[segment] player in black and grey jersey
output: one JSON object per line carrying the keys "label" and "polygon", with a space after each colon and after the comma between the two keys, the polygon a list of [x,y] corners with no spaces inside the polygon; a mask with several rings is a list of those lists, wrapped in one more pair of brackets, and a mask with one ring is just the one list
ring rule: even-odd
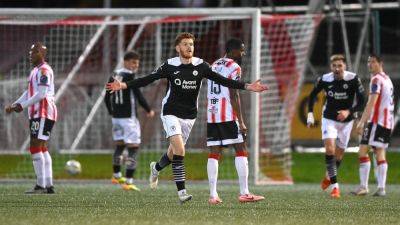
{"label": "player in black and grey jersey", "polygon": [[[137,102],[147,111],[147,117],[154,117],[154,111],[150,108],[141,91],[137,88],[128,88],[130,89],[120,90],[113,93],[107,92],[104,99],[108,111],[112,118],[112,122],[113,128],[112,132],[116,147],[113,157],[113,171],[114,173],[111,182],[115,184],[122,184],[122,188],[125,190],[140,190],[133,183],[133,176],[136,169],[136,158],[141,140],[141,135],[140,124],[137,118]],[[110,78],[109,82],[111,82],[115,79],[124,82],[128,82],[134,79],[139,67],[140,56],[135,51],[128,51],[124,56],[123,68],[116,71],[114,75]],[[122,154],[126,146],[128,152],[128,156],[126,162],[126,179],[121,175]]]}
{"label": "player in black and grey jersey", "polygon": [[209,64],[199,58],[193,57],[195,37],[189,33],[180,33],[175,40],[175,48],[179,55],[179,57],[169,59],[151,74],[145,77],[141,78],[125,83],[116,80],[112,83],[107,84],[107,89],[114,91],[131,87],[140,87],[148,85],[156,80],[164,78],[168,80],[168,85],[166,95],[162,102],[162,110],[161,117],[166,135],[170,142],[168,150],[157,163],[153,162],[150,165],[151,169],[150,184],[151,188],[156,188],[158,180],[158,173],[172,162],[173,175],[177,186],[179,199],[182,203],[191,199],[193,197],[186,193],[185,184],[185,171],[183,162],[185,153],[185,145],[197,115],[197,103],[201,82],[204,78],[212,80],[219,84],[230,88],[247,90],[257,92],[262,92],[268,88],[264,85],[260,84],[259,80],[247,85],[243,82],[231,80],[220,75],[212,70]]}
{"label": "player in black and grey jersey", "polygon": [[345,70],[346,68],[345,59],[343,55],[333,55],[331,58],[331,73],[325,74],[317,79],[316,84],[310,95],[308,105],[308,117],[307,122],[308,126],[314,125],[313,108],[315,100],[319,92],[324,90],[326,95],[326,100],[323,111],[323,116],[321,125],[322,133],[322,138],[324,142],[326,153],[326,164],[328,176],[321,183],[321,188],[325,191],[330,185],[332,189],[331,196],[335,198],[341,197],[337,180],[337,170],[343,157],[344,151],[347,147],[353,125],[353,121],[355,117],[355,113],[361,111],[364,105],[364,89],[360,80],[356,74]]}

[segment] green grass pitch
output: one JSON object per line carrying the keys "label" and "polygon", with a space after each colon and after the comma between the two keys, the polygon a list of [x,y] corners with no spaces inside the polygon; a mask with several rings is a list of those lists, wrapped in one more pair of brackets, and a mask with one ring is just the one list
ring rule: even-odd
{"label": "green grass pitch", "polygon": [[[78,161],[82,164],[82,173],[77,176],[72,177],[65,173],[63,168],[70,155],[53,155],[53,172],[56,179],[110,179],[112,171],[111,166],[112,159],[111,154],[76,155],[70,156]],[[295,183],[319,183],[324,176],[325,166],[325,161],[324,154],[314,154],[292,153],[292,166],[291,173]],[[34,178],[32,163],[30,155],[2,155],[0,158],[0,179],[5,178]],[[187,179],[192,180],[207,180],[206,166],[207,164],[207,153],[191,153],[186,155],[185,163]],[[339,173],[338,179],[339,183],[355,184],[359,182],[358,171],[359,163],[358,158],[356,153],[346,153],[341,166],[338,171]],[[389,165],[387,184],[400,184],[400,163],[400,153],[388,152],[387,157]],[[144,151],[139,154],[138,167],[134,177],[143,180],[148,180],[149,164],[150,160],[156,160],[160,157],[161,153],[156,153],[148,154]],[[237,175],[234,166],[234,157],[227,155],[220,161],[219,174],[219,179],[226,180],[237,180]],[[163,170],[160,175],[162,180],[172,180],[172,175],[171,168]],[[375,180],[371,172],[370,181]]]}
{"label": "green grass pitch", "polygon": [[[138,184],[142,188],[142,192],[128,192],[121,190],[119,186],[108,184],[108,181],[85,182],[70,183],[72,182],[58,183],[56,187],[57,195],[24,195],[23,191],[31,187],[33,181],[29,182],[8,183],[4,182],[0,183],[0,199],[1,224],[138,224],[142,225],[171,224],[210,224],[214,225],[223,224],[333,224],[400,224],[400,185],[388,185],[387,190],[388,195],[384,199],[370,196],[356,197],[348,194],[355,185],[341,185],[342,199],[330,199],[327,192],[322,192],[317,184],[297,184],[290,186],[263,186],[251,187],[251,191],[255,193],[265,195],[266,200],[262,202],[242,204],[237,201],[238,185],[219,185],[219,193],[224,202],[220,205],[214,206],[208,205],[208,185],[204,183],[198,183],[188,182],[187,187],[190,193],[194,195],[193,200],[182,205],[178,204],[178,200],[175,188],[172,182],[163,182],[155,192],[149,189],[145,183]],[[374,190],[375,184],[370,188]]]}

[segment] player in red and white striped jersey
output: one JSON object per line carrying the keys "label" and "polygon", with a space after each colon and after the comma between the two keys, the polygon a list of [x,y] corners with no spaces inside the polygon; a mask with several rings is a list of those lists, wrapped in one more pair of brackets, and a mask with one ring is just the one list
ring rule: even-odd
{"label": "player in red and white striped jersey", "polygon": [[[208,96],[207,116],[208,120],[207,129],[207,145],[210,149],[207,166],[208,180],[209,178],[210,193],[209,204],[218,204],[222,202],[217,193],[218,163],[222,149],[227,146],[232,146],[236,151],[235,164],[239,179],[240,191],[239,202],[253,202],[263,200],[264,197],[251,194],[248,189],[248,162],[247,158],[248,152],[244,141],[247,130],[243,120],[240,105],[240,99],[238,91],[220,85],[211,80],[208,80]],[[241,67],[239,66],[241,59],[244,54],[244,45],[242,41],[238,39],[230,39],[226,44],[226,55],[213,63],[212,70],[229,79],[240,80],[241,76]]]}
{"label": "player in red and white striped jersey", "polygon": [[53,194],[54,192],[52,173],[52,160],[47,147],[47,142],[50,136],[51,131],[57,118],[57,109],[54,100],[54,77],[52,68],[44,61],[47,53],[47,47],[38,42],[31,46],[30,55],[31,64],[35,67],[31,71],[28,81],[28,89],[22,94],[20,98],[11,105],[6,107],[6,113],[16,112],[18,113],[23,111],[23,109],[27,109],[30,125],[30,134],[31,138],[30,143],[30,150],[32,157],[35,173],[37,178],[37,182],[34,188],[26,192],[27,194],[44,193]]}
{"label": "player in red and white striped jersey", "polygon": [[[385,150],[388,146],[394,125],[394,92],[393,85],[389,76],[384,73],[383,68],[383,63],[380,57],[376,55],[371,55],[368,59],[368,68],[371,73],[370,90],[368,102],[361,118],[357,126],[357,131],[362,137],[360,144],[359,153],[360,167],[359,171],[360,175],[360,185],[355,191],[351,192],[356,195],[366,195],[368,192],[368,179],[371,165],[368,153],[368,146],[371,146],[376,156],[377,164],[377,172],[378,188],[374,195],[375,196],[385,196],[385,189],[387,169],[388,167],[385,155]],[[363,126],[368,122],[366,127]]]}
{"label": "player in red and white striped jersey", "polygon": [[[230,89],[226,87],[216,84],[214,81],[208,80],[208,91],[207,95],[208,101],[207,115],[207,119],[208,123],[219,123],[233,121],[239,120],[232,106],[231,102],[230,93]],[[241,67],[232,59],[224,57],[219,59],[213,63],[212,67],[214,71],[230,79],[236,80],[240,80],[241,76]]]}

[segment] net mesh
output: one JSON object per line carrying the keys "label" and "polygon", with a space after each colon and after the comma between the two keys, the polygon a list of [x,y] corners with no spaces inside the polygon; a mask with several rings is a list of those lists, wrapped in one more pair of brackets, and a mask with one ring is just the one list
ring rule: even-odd
{"label": "net mesh", "polygon": [[[54,160],[55,177],[63,177],[62,170],[65,161],[72,157],[69,150],[79,130],[92,109],[112,71],[118,63],[118,41],[122,39],[125,50],[136,34],[133,47],[141,56],[139,77],[150,73],[165,60],[176,55],[175,50],[172,46],[176,35],[182,32],[190,32],[196,35],[195,55],[210,63],[223,56],[225,41],[232,36],[244,40],[247,53],[243,60],[242,68],[244,81],[250,81],[251,74],[252,36],[252,21],[250,17],[187,16],[147,17],[147,23],[143,26],[143,17],[113,17],[107,24],[106,29],[100,30],[106,18],[91,16],[26,16],[14,15],[0,21],[0,42],[3,48],[8,54],[1,55],[1,75],[0,84],[2,92],[0,101],[11,104],[26,88],[26,80],[30,70],[27,51],[33,42],[41,41],[49,48],[48,61],[55,73],[56,81],[56,89],[62,84],[91,41],[95,40],[94,44],[66,90],[57,103],[59,118],[53,130],[50,145]],[[260,180],[290,180],[290,137],[290,120],[293,113],[293,108],[303,76],[304,66],[312,36],[318,22],[311,16],[262,16],[262,22],[260,69],[261,79],[269,85],[269,91],[260,95],[260,125],[256,128],[250,127],[250,115],[252,107],[250,103],[250,93],[241,92],[243,113],[249,129],[259,129],[260,133],[259,170]],[[25,158],[19,164],[18,168],[8,172],[9,177],[33,177],[31,162],[25,148],[20,151],[21,145],[28,136],[27,119],[20,115],[5,116],[1,110],[0,120],[4,129],[0,129],[1,152],[24,153]],[[168,143],[165,139],[161,122],[159,116],[149,119],[144,116],[144,111],[139,107],[139,118],[142,128],[142,143],[138,169],[136,175],[138,179],[147,179],[147,166],[149,161],[156,160],[167,149]],[[199,99],[199,114],[187,144],[188,158],[193,160],[193,165],[189,166],[187,174],[189,179],[206,179],[205,169],[201,175],[189,172],[206,166],[206,87],[202,87]],[[111,120],[103,104],[98,108],[77,147],[78,151],[83,150],[90,152],[107,152],[113,149],[111,130]],[[141,89],[145,97],[158,116],[160,112],[161,102],[166,90],[166,81],[159,81]],[[226,151],[224,156],[225,166],[221,166],[219,171],[221,179],[236,179],[232,151]],[[104,177],[111,176],[111,153],[109,156],[110,171],[105,173]],[[66,154],[59,154],[63,149]],[[81,164],[85,172],[85,164]]]}

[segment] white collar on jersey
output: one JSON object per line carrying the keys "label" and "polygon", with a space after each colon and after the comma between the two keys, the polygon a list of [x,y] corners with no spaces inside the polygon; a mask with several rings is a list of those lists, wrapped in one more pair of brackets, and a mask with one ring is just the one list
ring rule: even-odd
{"label": "white collar on jersey", "polygon": [[118,68],[115,72],[116,74],[117,72],[117,74],[122,72],[127,73],[134,73],[134,72],[124,67],[119,69]]}
{"label": "white collar on jersey", "polygon": [[[175,58],[171,58],[167,60],[168,64],[171,65],[176,66],[180,66],[182,63],[180,59],[180,57],[173,57]],[[195,67],[196,66],[200,64],[203,63],[203,60],[199,58],[195,57],[192,57],[192,63]]]}
{"label": "white collar on jersey", "polygon": [[[355,73],[348,71],[344,71],[344,75],[343,80],[348,81],[354,79],[354,78],[356,75]],[[322,76],[322,80],[326,82],[332,82],[334,79],[334,75],[332,71],[331,73],[325,74]]]}

